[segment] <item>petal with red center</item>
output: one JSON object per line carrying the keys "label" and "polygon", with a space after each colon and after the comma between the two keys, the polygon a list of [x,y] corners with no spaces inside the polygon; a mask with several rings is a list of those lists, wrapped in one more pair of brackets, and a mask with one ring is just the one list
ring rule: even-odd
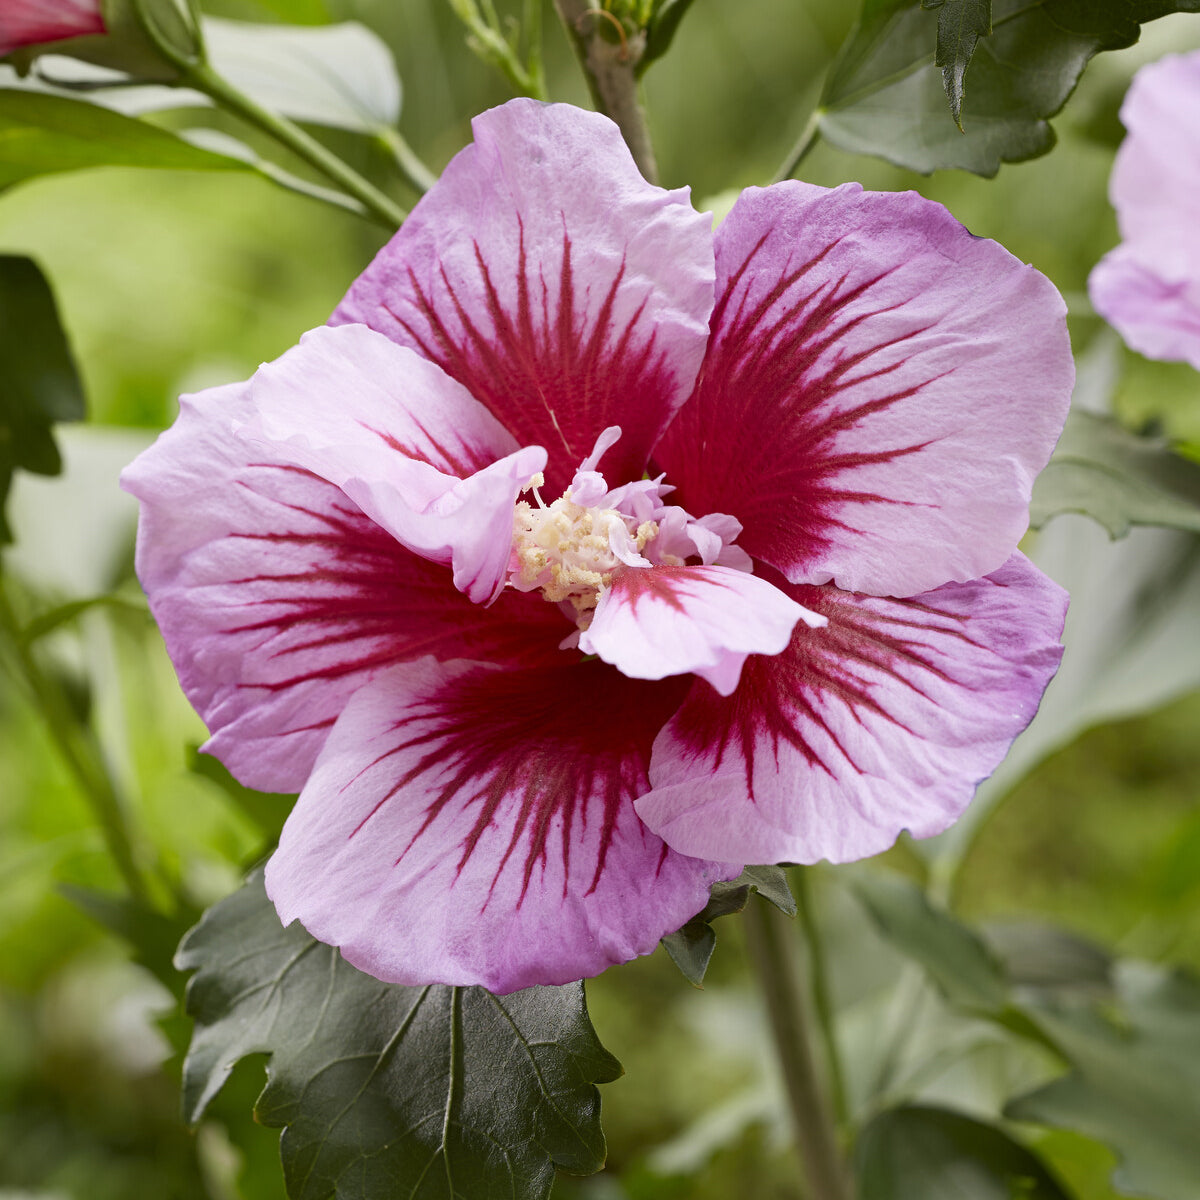
{"label": "petal with red center", "polygon": [[302,786],[334,721],[356,688],[394,663],[432,654],[440,658],[471,657],[511,665],[552,661],[567,625],[554,606],[505,592],[490,609],[473,604],[453,587],[448,569],[412,554],[360,511],[338,488],[292,464],[264,460],[259,449],[234,435],[233,426],[253,416],[247,385],[241,384],[183,398],[179,421],[125,471],[121,484],[142,501],[136,566],[185,691],[214,735],[208,746],[244,784],[268,791],[296,791]]}
{"label": "petal with red center", "polygon": [[107,30],[98,0],[5,0],[0,6],[0,57],[21,46],[32,45],[92,34],[103,34]]}
{"label": "petal with red center", "polygon": [[502,587],[511,545],[513,510],[519,492],[546,463],[541,447],[518,448],[504,428],[456,382],[430,362],[363,326],[314,329],[281,358],[260,368],[250,383],[255,416],[238,430],[243,436],[258,441],[272,458],[294,463],[338,486],[369,516],[411,550],[436,561],[452,564],[455,584],[477,602],[491,601]]}
{"label": "petal with red center", "polygon": [[1049,281],[993,242],[972,237],[944,208],[913,193],[865,193],[855,184],[830,191],[800,182],[746,190],[717,233],[718,296],[708,354],[697,387],[654,454],[688,512],[729,512],[744,525],[738,544],[797,583],[825,583],[873,594],[910,596],[950,582],[976,578],[1003,565],[1027,526],[1031,481],[1049,457],[1065,418],[1074,374],[1062,301]]}
{"label": "petal with red center", "polygon": [[774,655],[786,649],[797,621],[824,625],[824,618],[807,610],[769,582],[748,573],[718,566],[660,566],[620,570],[599,599],[590,627],[580,635],[579,648],[617,667],[626,676],[641,679],[658,679],[692,672],[707,680],[721,695],[729,695],[737,686],[743,663],[749,654]]}
{"label": "petal with red center", "polygon": [[725,699],[698,685],[655,743],[650,773],[653,789],[635,804],[639,815],[675,849],[698,856],[718,849],[751,862],[853,860],[881,852],[906,828],[917,838],[934,835],[951,825],[1033,715],[1060,659],[1066,594],[1017,553],[997,573],[965,584],[949,584],[913,599],[897,600],[844,593],[832,587],[791,586],[790,595],[829,620],[820,630],[798,625],[789,650],[773,658],[749,658],[737,693]]}
{"label": "petal with red center", "polygon": [[479,984],[494,992],[573,981],[652,950],[660,938],[703,908],[713,881],[734,877],[740,867],[685,857],[668,849],[636,816],[632,801],[647,787],[646,768],[654,735],[687,690],[679,682],[635,683],[596,661],[548,670],[506,671],[428,660],[396,668],[359,691],[339,720],[288,822],[266,873],[267,889],[286,924],[298,918],[316,938],[339,947],[348,962],[382,979],[405,984]]}
{"label": "petal with red center", "polygon": [[713,296],[713,256],[709,217],[693,211],[686,188],[668,193],[643,181],[614,123],[596,113],[519,98],[474,118],[474,142],[451,161],[441,178],[351,289],[332,317],[332,323],[363,322],[439,364],[499,418],[521,445],[540,444],[550,452],[549,493],[560,493],[603,429],[619,424],[624,434],[599,467],[608,479],[640,478],[651,447],[691,388],[704,351]]}

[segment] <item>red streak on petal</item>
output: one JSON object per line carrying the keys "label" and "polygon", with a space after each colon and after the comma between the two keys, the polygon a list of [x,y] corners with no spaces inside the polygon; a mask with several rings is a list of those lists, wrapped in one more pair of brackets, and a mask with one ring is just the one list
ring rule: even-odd
{"label": "red streak on petal", "polygon": [[[438,277],[448,302],[433,296],[410,269],[407,280],[416,314],[411,318],[387,308],[410,342],[462,384],[496,416],[522,445],[539,444],[548,449],[547,486],[553,494],[561,491],[602,430],[609,424],[621,424],[624,437],[605,457],[599,468],[615,479],[639,478],[676,384],[666,354],[657,349],[655,329],[645,327],[643,316],[650,292],[624,328],[616,326],[614,312],[618,295],[628,287],[623,263],[608,284],[593,317],[579,310],[578,297],[588,295],[589,284],[576,278],[574,244],[565,226],[555,295],[544,274],[534,275],[527,255],[523,225],[519,224],[517,274],[512,294],[501,292],[480,246],[474,246],[478,282],[453,281],[443,267]],[[464,291],[473,296],[470,307],[463,301]],[[480,300],[488,318],[481,322]]]}
{"label": "red streak on petal", "polygon": [[[694,595],[694,586],[698,582],[694,567],[662,565],[649,568],[627,567],[621,570],[613,580],[613,589],[619,591],[632,610],[636,611],[638,604],[648,598],[659,601],[681,614],[686,614],[686,607],[681,598]],[[728,588],[728,584],[717,576],[708,575],[703,578],[704,586]]]}
{"label": "red streak on petal", "polygon": [[[481,837],[493,824],[512,829],[508,845],[494,872],[493,888],[512,859],[522,863],[522,900],[539,863],[545,864],[554,851],[551,836],[556,820],[562,820],[557,850],[564,867],[564,897],[571,871],[590,871],[589,894],[596,889],[604,869],[618,818],[648,786],[647,769],[652,741],[686,694],[688,681],[676,679],[650,683],[626,678],[604,663],[588,661],[561,668],[514,671],[482,671],[459,678],[419,703],[397,730],[414,721],[433,723],[434,728],[401,742],[371,767],[396,754],[419,748],[422,757],[398,781],[350,836],[355,836],[386,803],[402,802],[405,789],[420,777],[436,771],[445,779],[427,808],[419,839],[455,799],[465,795],[475,819],[463,842],[457,868],[460,873],[476,851]],[[594,860],[584,865],[572,859],[573,849],[590,825],[598,831]]]}
{"label": "red streak on petal", "polygon": [[[746,660],[738,689],[732,697],[722,698],[710,688],[696,686],[678,715],[677,735],[697,756],[712,756],[715,770],[733,745],[741,754],[749,797],[754,797],[754,750],[766,738],[778,763],[781,744],[791,746],[811,766],[835,778],[841,766],[863,774],[854,757],[854,747],[830,725],[821,711],[831,698],[846,705],[858,725],[871,715],[913,732],[879,700],[877,690],[882,677],[927,699],[923,679],[954,680],[940,660],[937,640],[959,641],[976,647],[966,628],[969,617],[946,612],[919,600],[865,598],[830,587],[791,586],[779,579],[776,584],[807,608],[828,617],[829,624],[817,630],[798,623],[788,649],[776,657],[753,655]],[[841,760],[828,761],[814,743],[813,730],[822,730]],[[883,698],[895,693],[890,685]]]}
{"label": "red streak on petal", "polygon": [[837,450],[838,435],[920,393],[936,375],[878,394],[878,384],[903,366],[904,359],[871,367],[872,358],[920,336],[928,327],[919,327],[863,345],[871,337],[863,325],[903,308],[903,302],[869,306],[870,293],[893,272],[887,270],[849,287],[845,275],[809,287],[805,280],[837,246],[837,240],[786,273],[751,305],[754,261],[767,241],[764,235],[731,277],[715,308],[708,354],[694,394],[668,432],[657,456],[678,488],[677,501],[692,512],[725,511],[739,518],[745,529],[738,542],[752,554],[783,565],[800,562],[828,544],[829,530],[846,527],[841,507],[849,502],[903,504],[905,500],[839,482],[846,471],[919,453],[929,442],[917,442],[864,452]]}
{"label": "red streak on petal", "polygon": [[[320,486],[329,500],[323,507],[278,501],[283,518],[303,527],[230,534],[230,540],[264,544],[262,571],[232,579],[226,586],[244,590],[244,599],[233,604],[245,613],[221,630],[225,635],[259,635],[256,656],[247,655],[247,672],[239,687],[279,692],[314,679],[332,680],[432,654],[439,659],[464,658],[515,666],[557,661],[557,646],[568,626],[559,612],[536,597],[505,591],[489,608],[473,604],[453,587],[448,568],[411,553],[357,509],[337,488],[309,475],[310,486]],[[302,656],[296,670],[281,676],[273,667],[291,656]],[[298,566],[290,550],[299,551],[302,563]],[[320,654],[336,647],[337,655]],[[309,532],[314,523],[321,532]]]}

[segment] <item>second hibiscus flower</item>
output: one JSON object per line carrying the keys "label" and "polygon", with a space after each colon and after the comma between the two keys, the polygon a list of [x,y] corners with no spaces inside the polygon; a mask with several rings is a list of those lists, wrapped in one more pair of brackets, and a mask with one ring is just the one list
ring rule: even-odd
{"label": "second hibiscus flower", "polygon": [[856,859],[885,849],[903,828],[922,838],[948,827],[1029,720],[1059,659],[1065,595],[1018,554],[1032,484],[1063,426],[1073,374],[1061,299],[1042,276],[921,197],[791,183],[746,191],[715,235],[683,191],[666,192],[643,181],[610,121],[575,108],[516,100],[475,120],[475,137],[322,327],[248,381],[185,398],[179,421],[124,475],[142,505],[138,568],[186,692],[214,734],[207,746],[248,786],[301,793],[266,875],[283,921],[297,920],[363,970],[397,983],[480,983],[496,992],[578,979],[645,952],[703,907],[710,886],[750,863]]}

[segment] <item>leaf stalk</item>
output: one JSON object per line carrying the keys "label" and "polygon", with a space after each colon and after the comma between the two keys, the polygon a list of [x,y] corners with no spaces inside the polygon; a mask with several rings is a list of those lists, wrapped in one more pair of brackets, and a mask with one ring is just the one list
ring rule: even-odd
{"label": "leaf stalk", "polygon": [[815,1200],[852,1200],[851,1180],[839,1146],[834,1110],[819,1070],[815,1041],[819,1037],[801,973],[795,930],[787,917],[757,897],[745,909],[745,927],[750,958],[762,988],[791,1111],[795,1135],[810,1196]]}
{"label": "leaf stalk", "polygon": [[102,752],[91,730],[76,719],[60,686],[42,668],[9,600],[4,578],[0,572],[0,630],[6,650],[5,658],[12,672],[25,687],[62,758],[92,809],[102,832],[108,850],[131,896],[151,908],[156,908],[151,899],[150,890],[139,866],[127,824],[123,802],[104,762]]}
{"label": "leaf stalk", "polygon": [[645,48],[646,36],[644,30],[629,36],[622,27],[622,38],[616,43],[611,43],[598,34],[596,18],[611,15],[588,4],[586,0],[555,0],[555,5],[588,82],[593,99],[599,109],[616,123],[642,175],[651,183],[658,183],[658,170],[644,110],[639,100],[637,86],[637,67]]}

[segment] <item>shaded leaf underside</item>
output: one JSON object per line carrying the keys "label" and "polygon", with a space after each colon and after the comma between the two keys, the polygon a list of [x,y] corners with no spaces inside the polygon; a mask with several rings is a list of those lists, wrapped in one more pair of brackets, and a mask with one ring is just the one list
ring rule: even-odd
{"label": "shaded leaf underside", "polygon": [[479,988],[407,987],[385,984],[349,967],[333,949],[315,941],[297,924],[282,928],[256,871],[244,888],[211,909],[181,945],[177,965],[197,972],[188,989],[188,1007],[197,1024],[184,1070],[185,1112],[197,1120],[241,1057],[269,1053],[268,1083],[255,1109],[259,1121],[284,1130],[281,1145],[287,1192],[294,1199],[531,1200],[548,1196],[556,1167],[587,1174],[604,1164],[597,1084],[618,1076],[620,1065],[600,1045],[588,1020],[582,984],[534,988],[498,998]]}
{"label": "shaded leaf underside", "polygon": [[1059,512],[1080,512],[1095,518],[1115,538],[1124,536],[1132,525],[1158,525],[1200,533],[1200,465],[1173,452],[1164,440],[1140,437],[1124,429],[1116,420],[1080,410],[1073,411],[1053,457],[1036,481],[1031,508],[1031,524],[1038,528]]}
{"label": "shaded leaf underside", "polygon": [[0,360],[4,365],[4,377],[0,389],[0,543],[9,538],[2,510],[13,472],[18,468],[44,475],[55,475],[61,470],[61,459],[51,431],[55,422],[81,420],[85,415],[83,390],[49,284],[33,260],[20,256],[0,256]]}

